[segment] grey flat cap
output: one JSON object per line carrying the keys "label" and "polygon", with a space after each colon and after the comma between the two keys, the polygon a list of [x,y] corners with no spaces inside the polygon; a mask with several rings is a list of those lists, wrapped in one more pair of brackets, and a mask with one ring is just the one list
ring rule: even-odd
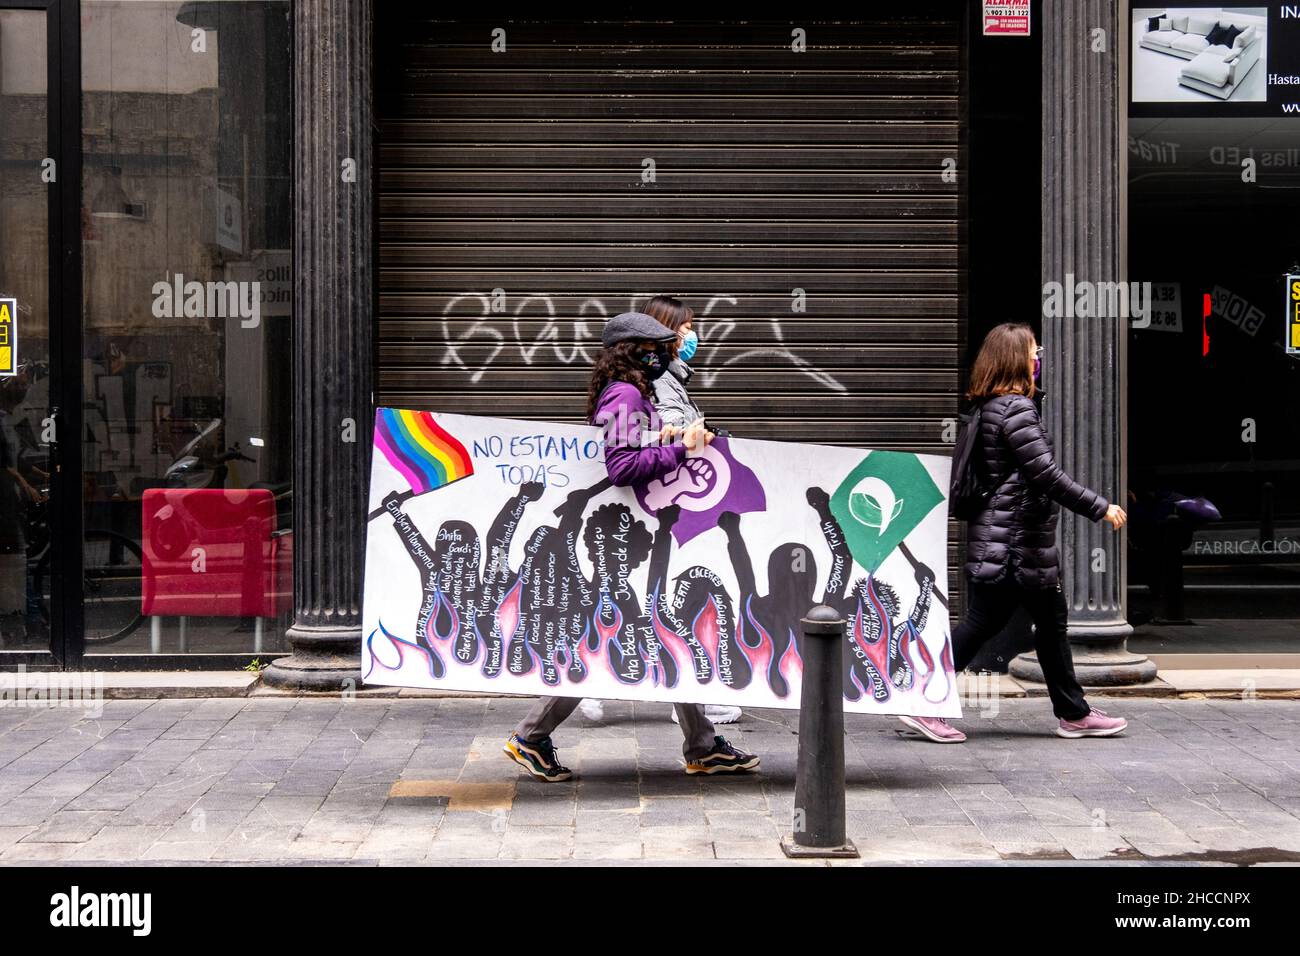
{"label": "grey flat cap", "polygon": [[602,332],[602,343],[607,347],[623,341],[652,341],[657,342],[670,341],[679,337],[676,333],[648,314],[637,312],[628,312],[613,317],[606,322]]}

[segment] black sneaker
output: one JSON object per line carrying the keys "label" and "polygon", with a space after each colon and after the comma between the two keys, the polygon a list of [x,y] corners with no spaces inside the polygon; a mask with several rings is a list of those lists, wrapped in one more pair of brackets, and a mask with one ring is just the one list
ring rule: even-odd
{"label": "black sneaker", "polygon": [[736,749],[723,736],[715,736],[713,749],[704,756],[686,762],[686,774],[706,774],[740,772],[756,769],[760,763],[759,757]]}
{"label": "black sneaker", "polygon": [[516,733],[511,735],[503,749],[507,756],[526,770],[534,777],[551,782],[567,781],[572,775],[571,771],[559,763],[556,751],[549,736],[534,742],[526,741]]}

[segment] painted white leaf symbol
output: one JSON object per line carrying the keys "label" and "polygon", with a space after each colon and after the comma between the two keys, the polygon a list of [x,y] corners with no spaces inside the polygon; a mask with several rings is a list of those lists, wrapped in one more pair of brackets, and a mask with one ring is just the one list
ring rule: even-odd
{"label": "painted white leaf symbol", "polygon": [[872,476],[868,476],[860,481],[848,496],[849,509],[854,518],[866,527],[877,529],[878,535],[883,535],[888,526],[901,513],[904,503],[903,499],[896,499],[893,490],[883,479]]}

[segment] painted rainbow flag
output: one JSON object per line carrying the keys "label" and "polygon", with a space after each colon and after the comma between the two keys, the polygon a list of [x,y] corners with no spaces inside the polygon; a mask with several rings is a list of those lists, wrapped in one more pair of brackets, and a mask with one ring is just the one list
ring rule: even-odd
{"label": "painted rainbow flag", "polygon": [[408,482],[413,495],[418,495],[444,486],[473,474],[472,462],[464,445],[436,423],[432,413],[381,407],[377,409],[374,433],[374,444],[387,460]]}

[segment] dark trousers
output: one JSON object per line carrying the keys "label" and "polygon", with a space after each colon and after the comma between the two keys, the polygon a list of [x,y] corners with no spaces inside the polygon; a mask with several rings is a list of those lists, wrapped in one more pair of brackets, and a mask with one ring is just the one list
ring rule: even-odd
{"label": "dark trousers", "polygon": [[1009,577],[994,583],[969,582],[965,615],[953,632],[954,667],[958,673],[965,669],[983,645],[1004,628],[1018,607],[1025,607],[1033,620],[1035,651],[1043,672],[1055,715],[1060,719],[1077,720],[1087,715],[1090,709],[1075,675],[1067,633],[1067,605],[1060,585],[1049,589],[1032,589],[1023,587]]}

